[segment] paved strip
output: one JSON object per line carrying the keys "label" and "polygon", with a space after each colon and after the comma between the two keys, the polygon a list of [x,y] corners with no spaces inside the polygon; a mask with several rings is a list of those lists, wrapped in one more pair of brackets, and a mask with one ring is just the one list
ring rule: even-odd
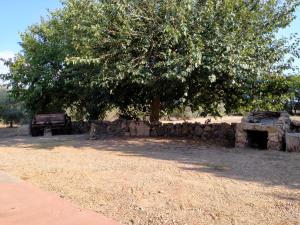
{"label": "paved strip", "polygon": [[59,197],[53,193],[44,191],[28,183],[24,182],[0,172],[0,225],[121,225],[95,212],[87,210],[83,210],[77,207],[68,201]]}
{"label": "paved strip", "polygon": [[21,181],[17,178],[12,176],[10,176],[6,174],[1,171],[0,172],[0,186],[1,184],[16,183]]}

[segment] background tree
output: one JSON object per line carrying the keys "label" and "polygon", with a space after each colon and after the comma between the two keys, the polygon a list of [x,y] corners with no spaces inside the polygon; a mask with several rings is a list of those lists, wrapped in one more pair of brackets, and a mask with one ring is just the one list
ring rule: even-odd
{"label": "background tree", "polygon": [[24,109],[21,103],[17,101],[12,97],[10,96],[6,87],[2,86],[0,88],[0,118],[5,124],[9,124],[10,128],[12,128],[14,123],[18,123],[23,119],[25,118],[25,114]]}
{"label": "background tree", "polygon": [[104,95],[100,88],[93,86],[93,75],[97,69],[92,65],[66,65],[65,58],[71,54],[75,54],[76,50],[71,44],[71,36],[66,33],[68,29],[68,21],[62,20],[61,15],[63,11],[52,12],[48,20],[42,20],[40,24],[34,25],[28,28],[26,32],[21,35],[21,40],[22,53],[17,54],[14,59],[6,62],[10,69],[10,74],[4,75],[4,79],[10,82],[12,96],[23,101],[30,114],[60,112],[70,107],[75,108],[78,113],[89,119],[97,119],[104,114],[108,108],[106,104],[107,95]]}
{"label": "background tree", "polygon": [[288,109],[291,113],[297,114],[297,110],[300,110],[300,75],[294,75],[287,77],[287,79],[289,83],[289,97],[287,105]]}

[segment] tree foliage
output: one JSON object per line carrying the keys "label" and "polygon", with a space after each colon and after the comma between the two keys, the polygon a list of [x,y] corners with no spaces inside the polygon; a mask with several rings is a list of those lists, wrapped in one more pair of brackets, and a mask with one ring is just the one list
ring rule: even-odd
{"label": "tree foliage", "polygon": [[300,110],[300,75],[294,75],[287,77],[287,79],[289,83],[289,97],[287,106],[288,110],[295,114],[297,114],[297,110]]}
{"label": "tree foliage", "polygon": [[13,98],[14,97],[10,96],[6,87],[1,86],[0,89],[0,118],[5,124],[9,124],[11,128],[12,126],[13,128],[13,123],[19,123],[25,116],[25,112],[22,103],[21,103]]}
{"label": "tree foliage", "polygon": [[68,0],[63,2],[63,8],[50,14],[49,18],[29,28],[22,36],[22,53],[9,63],[11,71],[7,77],[11,82],[13,95],[25,101],[27,107],[36,112],[73,107],[86,111],[92,119],[104,114],[106,110],[113,106],[119,107],[124,115],[132,115],[138,110],[151,115],[151,120],[158,120],[160,111],[172,110],[177,106],[188,106],[195,110],[202,108],[205,114],[219,115],[219,104],[224,105],[227,113],[245,108],[282,108],[282,94],[287,94],[287,80],[281,75],[292,66],[293,57],[298,55],[297,40],[291,42],[286,39],[279,39],[276,35],[279,29],[284,28],[294,19],[294,11],[299,4],[298,0],[273,1],[248,0],[123,0]]}

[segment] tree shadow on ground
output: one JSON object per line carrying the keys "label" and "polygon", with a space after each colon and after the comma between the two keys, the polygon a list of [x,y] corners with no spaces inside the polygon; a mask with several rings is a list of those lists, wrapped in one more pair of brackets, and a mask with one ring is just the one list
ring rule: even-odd
{"label": "tree shadow on ground", "polygon": [[0,152],[2,147],[17,147],[28,150],[53,150],[57,147],[71,147],[79,150],[83,150],[89,148],[102,152],[107,151],[120,152],[119,157],[143,157],[162,160],[178,162],[179,168],[186,171],[208,173],[219,177],[258,183],[268,186],[284,186],[293,189],[300,189],[300,153],[291,153],[271,151],[262,151],[254,149],[228,148],[216,146],[219,143],[202,143],[196,140],[172,139],[144,138],[105,138],[97,140],[88,140],[88,137],[84,135],[72,135],[70,136],[38,137],[39,138],[25,137],[20,137],[0,139]]}

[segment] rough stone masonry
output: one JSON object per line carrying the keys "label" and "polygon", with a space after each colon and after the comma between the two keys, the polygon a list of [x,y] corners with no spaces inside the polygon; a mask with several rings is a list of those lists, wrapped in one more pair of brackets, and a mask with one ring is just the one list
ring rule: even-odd
{"label": "rough stone masonry", "polygon": [[291,122],[290,118],[288,113],[284,112],[253,112],[248,115],[242,119],[242,122],[236,125],[236,142],[235,147],[245,147],[249,146],[248,131],[262,131],[267,132],[267,150],[284,150],[285,136],[286,133],[290,132]]}
{"label": "rough stone masonry", "polygon": [[212,142],[219,145],[231,147],[234,147],[235,141],[235,124],[231,125],[226,123],[206,124],[196,123],[183,123],[179,124],[171,123],[150,123],[146,121],[122,120],[121,119],[112,122],[106,121],[95,121],[91,123],[90,136],[93,139],[101,137],[166,137],[191,138],[201,140],[207,142]]}

